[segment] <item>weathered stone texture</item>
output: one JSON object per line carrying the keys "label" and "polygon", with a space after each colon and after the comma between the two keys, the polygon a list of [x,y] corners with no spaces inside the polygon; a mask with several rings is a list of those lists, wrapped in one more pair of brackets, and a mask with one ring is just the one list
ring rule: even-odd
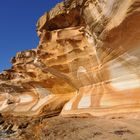
{"label": "weathered stone texture", "polygon": [[37,22],[37,33],[40,39],[40,41],[36,49],[17,53],[17,54],[11,61],[13,64],[12,68],[1,73],[0,78],[0,111],[2,115],[23,116],[33,117],[58,115],[61,111],[61,116],[84,116],[86,115],[99,116],[117,113],[121,113],[140,112],[140,66],[140,47],[140,0],[67,0],[59,4],[49,12],[45,13]]}

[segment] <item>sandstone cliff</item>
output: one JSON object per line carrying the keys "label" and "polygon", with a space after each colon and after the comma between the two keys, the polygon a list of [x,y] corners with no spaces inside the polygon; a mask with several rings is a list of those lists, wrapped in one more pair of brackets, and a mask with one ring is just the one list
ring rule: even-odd
{"label": "sandstone cliff", "polygon": [[27,120],[48,117],[59,115],[64,116],[99,116],[118,113],[125,113],[140,112],[140,76],[139,72],[140,56],[139,54],[140,50],[140,0],[66,0],[63,2],[58,4],[51,11],[44,14],[37,22],[37,33],[40,39],[39,43],[36,49],[34,49],[18,53],[11,61],[13,65],[11,69],[7,70],[0,74],[0,111],[3,119],[4,119],[10,123],[7,118],[11,118],[11,127],[5,127],[5,122],[2,121],[2,129],[10,130],[14,131],[19,125],[18,121],[13,127],[13,123],[16,118],[27,119]]}

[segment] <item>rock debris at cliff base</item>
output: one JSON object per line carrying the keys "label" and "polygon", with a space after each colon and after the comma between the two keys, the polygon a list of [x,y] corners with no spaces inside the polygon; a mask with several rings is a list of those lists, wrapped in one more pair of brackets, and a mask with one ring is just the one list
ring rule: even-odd
{"label": "rock debris at cliff base", "polygon": [[138,113],[131,113],[127,114],[124,114],[110,115],[102,117],[95,117],[97,118],[89,117],[65,118],[60,116],[48,118],[48,119],[44,117],[36,118],[20,118],[20,121],[13,120],[16,119],[11,117],[11,123],[8,119],[7,122],[10,122],[10,125],[14,125],[13,129],[11,130],[12,129],[3,130],[0,134],[2,140],[76,140],[74,139],[81,140],[86,140],[84,139],[93,140],[103,140],[101,139],[110,140],[125,140],[123,139],[132,140],[139,140],[140,138],[139,131],[140,133],[140,118],[139,120],[140,114]]}

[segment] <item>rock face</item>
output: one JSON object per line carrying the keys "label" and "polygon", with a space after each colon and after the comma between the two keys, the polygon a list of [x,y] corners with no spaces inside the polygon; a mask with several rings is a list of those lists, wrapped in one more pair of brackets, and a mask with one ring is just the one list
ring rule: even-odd
{"label": "rock face", "polygon": [[[140,1],[136,0],[129,1],[109,0],[104,1],[86,1],[82,7],[82,14],[86,25],[84,28],[85,32],[84,36],[87,41],[87,44],[83,52],[85,52],[84,58],[80,58],[80,53],[79,53],[77,62],[78,62],[76,70],[77,77],[73,78],[78,80],[79,85],[78,87],[77,94],[67,103],[63,109],[62,114],[64,116],[74,115],[89,114],[94,116],[98,116],[113,113],[122,113],[140,111],[140,96],[139,92],[140,88],[139,70],[139,66],[140,54],[139,56],[140,47],[139,49],[140,39]],[[87,47],[91,47],[91,50],[87,52],[86,51]]]}
{"label": "rock face", "polygon": [[13,65],[11,69],[7,70],[0,74],[0,111],[3,116],[37,117],[44,116],[48,117],[57,115],[61,112],[61,116],[84,116],[86,115],[99,116],[117,113],[122,113],[139,112],[140,110],[140,58],[140,1],[138,0],[67,0],[59,4],[49,12],[44,14],[37,22],[37,33],[40,39],[39,44],[36,49],[20,52],[11,60]]}

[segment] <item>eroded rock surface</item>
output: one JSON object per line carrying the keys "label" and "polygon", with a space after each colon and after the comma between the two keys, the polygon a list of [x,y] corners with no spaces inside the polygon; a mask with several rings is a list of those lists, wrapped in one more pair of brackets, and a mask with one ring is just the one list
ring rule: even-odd
{"label": "eroded rock surface", "polygon": [[[25,118],[40,118],[55,116],[60,114],[63,116],[99,116],[111,114],[138,112],[140,111],[140,75],[139,71],[140,59],[140,7],[140,0],[66,0],[60,3],[49,12],[45,13],[37,22],[37,33],[40,39],[39,43],[36,49],[34,49],[18,53],[11,61],[13,65],[11,69],[3,71],[0,75],[0,112],[3,118],[12,118],[16,117]],[[7,131],[15,126],[8,126]],[[1,123],[5,126],[5,121]],[[24,122],[22,118],[20,122]]]}

